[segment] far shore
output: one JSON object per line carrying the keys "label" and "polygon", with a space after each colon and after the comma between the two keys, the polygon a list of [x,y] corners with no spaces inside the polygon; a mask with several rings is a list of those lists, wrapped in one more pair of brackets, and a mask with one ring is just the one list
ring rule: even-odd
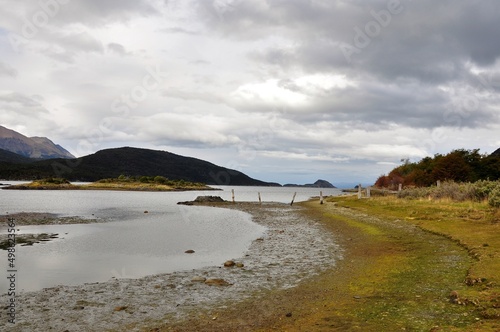
{"label": "far shore", "polygon": [[222,190],[220,189],[211,187],[207,185],[199,183],[183,182],[179,181],[173,184],[153,183],[145,183],[138,181],[129,182],[123,181],[117,181],[113,179],[107,183],[103,180],[87,184],[73,184],[68,181],[51,182],[44,180],[35,180],[30,183],[6,186],[6,187],[1,188],[5,190],[101,190],[124,191],[150,191],[154,192],[169,191],[209,191]]}

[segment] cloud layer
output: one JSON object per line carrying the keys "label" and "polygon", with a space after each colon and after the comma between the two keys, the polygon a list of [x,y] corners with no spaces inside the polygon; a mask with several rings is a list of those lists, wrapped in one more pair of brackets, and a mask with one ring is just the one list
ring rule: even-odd
{"label": "cloud layer", "polygon": [[1,124],[27,135],[48,136],[78,156],[104,148],[127,145],[163,149],[206,159],[218,164],[239,169],[259,179],[282,182],[311,182],[320,177],[335,182],[373,182],[377,176],[389,170],[403,158],[415,159],[457,148],[478,148],[489,153],[499,147],[500,40],[496,37],[500,27],[500,3],[492,0],[479,2],[460,0],[431,1],[391,0],[384,1],[264,0],[163,1],[159,0],[123,1],[43,0],[39,2],[15,2],[0,0],[0,14],[4,19],[0,26],[0,90]]}

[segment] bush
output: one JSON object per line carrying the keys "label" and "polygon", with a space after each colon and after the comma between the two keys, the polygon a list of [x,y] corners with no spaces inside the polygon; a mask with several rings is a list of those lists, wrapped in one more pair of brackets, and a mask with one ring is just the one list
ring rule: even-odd
{"label": "bush", "polygon": [[158,176],[154,177],[154,182],[160,184],[166,184],[168,180],[168,179],[162,176]]}
{"label": "bush", "polygon": [[500,186],[500,182],[496,181],[491,181],[481,180],[474,183],[476,190],[476,195],[478,200],[481,200],[488,199],[492,191]]}
{"label": "bush", "polygon": [[46,178],[44,179],[34,181],[42,184],[70,184],[70,183],[67,179],[63,178]]}
{"label": "bush", "polygon": [[489,195],[488,200],[489,205],[496,208],[500,208],[500,186],[498,186],[494,189],[493,189]]}
{"label": "bush", "polygon": [[403,190],[398,193],[398,198],[418,199],[422,198],[426,198],[430,196],[435,188],[436,187],[421,187],[419,188],[408,188]]}

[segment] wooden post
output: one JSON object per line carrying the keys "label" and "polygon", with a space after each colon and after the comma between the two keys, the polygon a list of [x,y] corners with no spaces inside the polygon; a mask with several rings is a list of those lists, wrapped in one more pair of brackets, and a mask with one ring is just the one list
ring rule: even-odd
{"label": "wooden post", "polygon": [[362,194],[361,190],[362,190],[361,184],[359,184],[358,187],[358,199],[361,199],[362,198]]}
{"label": "wooden post", "polygon": [[440,180],[437,180],[437,187],[439,188],[441,184]]}
{"label": "wooden post", "polygon": [[371,188],[369,185],[366,189],[366,197],[369,198],[370,198],[371,194]]}
{"label": "wooden post", "polygon": [[292,200],[290,204],[292,206],[294,202],[294,200],[296,196],[297,192],[295,192],[293,196]]}
{"label": "wooden post", "polygon": [[398,186],[398,192],[401,192],[402,190],[402,186],[401,182]]}
{"label": "wooden post", "polygon": [[232,202],[235,203],[235,198],[234,189],[232,189]]}
{"label": "wooden post", "polygon": [[321,204],[325,203],[323,201],[323,195],[321,190],[320,193],[320,204]]}
{"label": "wooden post", "polygon": [[262,203],[261,199],[261,195],[259,191],[258,193],[258,198],[260,206]]}

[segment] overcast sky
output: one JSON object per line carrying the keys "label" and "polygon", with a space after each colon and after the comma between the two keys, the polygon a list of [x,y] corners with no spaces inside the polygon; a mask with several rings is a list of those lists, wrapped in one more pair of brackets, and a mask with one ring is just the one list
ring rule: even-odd
{"label": "overcast sky", "polygon": [[500,147],[500,2],[496,0],[390,1],[264,0],[55,0],[28,1],[0,0],[0,124],[29,136],[46,136],[80,157],[105,148],[127,146],[151,148],[204,159],[219,165],[240,170],[255,178],[283,183],[309,183],[321,178],[336,184],[351,182],[373,183],[380,174],[387,173],[405,158],[414,160],[459,148],[480,148],[482,153],[490,153]]}

